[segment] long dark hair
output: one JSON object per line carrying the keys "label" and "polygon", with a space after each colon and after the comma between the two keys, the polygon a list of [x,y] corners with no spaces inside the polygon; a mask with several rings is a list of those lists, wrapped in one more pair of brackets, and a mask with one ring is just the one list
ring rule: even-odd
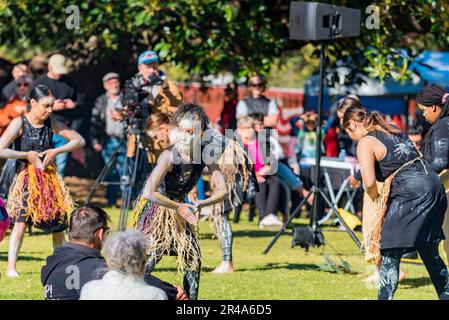
{"label": "long dark hair", "polygon": [[353,106],[349,106],[346,110],[343,117],[343,127],[346,129],[349,125],[349,120],[353,120],[357,122],[362,122],[364,127],[369,131],[375,131],[376,127],[380,127],[382,131],[391,134],[397,134],[401,133],[401,131],[388,123],[379,112],[371,112],[366,109],[357,101],[353,99]]}
{"label": "long dark hair", "polygon": [[32,89],[29,95],[26,99],[27,103],[29,104],[32,98],[33,99],[37,101],[38,101],[43,98],[49,96],[53,96],[53,94],[52,92],[47,86],[43,85],[38,85]]}
{"label": "long dark hair", "polygon": [[432,84],[428,84],[418,93],[416,101],[420,104],[427,107],[434,106],[438,106],[442,108],[442,111],[439,118],[443,118],[444,117],[449,116],[449,93],[447,93],[444,87],[440,85],[435,83],[430,83]]}

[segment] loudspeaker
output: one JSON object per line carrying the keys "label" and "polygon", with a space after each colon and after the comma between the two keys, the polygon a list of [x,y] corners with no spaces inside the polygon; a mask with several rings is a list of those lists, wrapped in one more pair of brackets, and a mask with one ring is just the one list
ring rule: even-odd
{"label": "loudspeaker", "polygon": [[358,36],[360,35],[360,20],[361,14],[360,10],[314,2],[304,2],[292,1],[290,5],[289,22],[290,39],[307,41],[328,40]]}

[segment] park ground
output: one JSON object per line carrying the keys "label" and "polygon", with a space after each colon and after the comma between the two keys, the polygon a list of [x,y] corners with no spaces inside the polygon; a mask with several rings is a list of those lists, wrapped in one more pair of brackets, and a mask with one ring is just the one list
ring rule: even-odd
{"label": "park ground", "polygon": [[[367,288],[363,280],[370,274],[372,267],[365,263],[362,256],[348,234],[333,227],[324,228],[325,238],[329,245],[317,248],[311,248],[308,253],[299,247],[291,248],[291,230],[287,231],[266,256],[261,254],[275,234],[274,230],[259,229],[256,222],[247,222],[247,213],[243,211],[241,221],[237,224],[232,224],[234,235],[234,261],[236,273],[218,275],[210,273],[220,262],[220,242],[214,237],[208,222],[204,221],[199,224],[201,246],[203,254],[203,262],[199,295],[200,299],[232,300],[237,299],[331,299],[346,300],[351,299],[372,300],[377,298],[376,290]],[[35,229],[32,236],[26,235],[18,264],[18,270],[22,275],[18,278],[10,279],[5,276],[9,235],[0,243],[0,270],[2,274],[0,281],[0,299],[43,299],[43,288],[40,282],[40,269],[45,263],[45,258],[52,253],[51,236]],[[408,276],[399,286],[396,299],[436,299],[436,295],[423,265],[404,264],[402,268]],[[176,285],[182,285],[182,278],[177,272],[173,257],[164,257],[153,274]],[[334,250],[338,252],[343,260],[349,263],[355,273],[332,273],[321,270],[320,265],[324,265],[326,253],[333,261],[340,263],[339,257]],[[119,213],[119,209],[107,209],[113,220],[112,229],[116,230]],[[307,223],[306,219],[297,219],[292,222],[297,225]]]}

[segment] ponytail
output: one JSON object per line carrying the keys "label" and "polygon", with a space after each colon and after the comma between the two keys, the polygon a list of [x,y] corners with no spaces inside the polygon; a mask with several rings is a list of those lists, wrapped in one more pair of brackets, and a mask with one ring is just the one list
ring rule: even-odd
{"label": "ponytail", "polygon": [[349,126],[349,120],[353,120],[357,122],[362,122],[364,127],[369,131],[376,130],[376,126],[387,133],[392,134],[397,134],[401,133],[401,131],[388,123],[382,116],[379,112],[370,112],[362,106],[354,106],[348,108],[345,112],[343,118],[343,127],[346,128]]}
{"label": "ponytail", "polygon": [[367,112],[367,114],[364,120],[363,121],[364,126],[369,130],[367,131],[374,131],[376,126],[381,128],[385,131],[391,134],[397,134],[401,133],[401,131],[388,123],[379,112]]}

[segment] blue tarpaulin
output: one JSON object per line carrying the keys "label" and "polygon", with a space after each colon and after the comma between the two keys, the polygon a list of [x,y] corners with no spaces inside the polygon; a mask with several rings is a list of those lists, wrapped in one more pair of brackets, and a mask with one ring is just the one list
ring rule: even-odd
{"label": "blue tarpaulin", "polygon": [[[409,96],[415,96],[426,83],[433,82],[439,83],[449,89],[449,52],[425,51],[417,57],[410,67],[416,74],[407,82],[401,82],[391,79],[386,79],[383,83],[376,79],[372,79],[364,75],[359,76],[365,81],[360,85],[356,84],[348,86],[338,86],[334,88],[326,88],[324,94],[324,111],[329,110],[330,106],[339,99],[349,93],[356,94],[360,96],[364,106],[371,110],[376,110],[386,114],[401,114],[406,112],[407,108],[407,100]],[[304,87],[304,107],[307,109],[317,109],[319,86],[319,75],[314,75],[307,80]],[[342,83],[349,70],[346,68],[338,68],[337,71]]]}

